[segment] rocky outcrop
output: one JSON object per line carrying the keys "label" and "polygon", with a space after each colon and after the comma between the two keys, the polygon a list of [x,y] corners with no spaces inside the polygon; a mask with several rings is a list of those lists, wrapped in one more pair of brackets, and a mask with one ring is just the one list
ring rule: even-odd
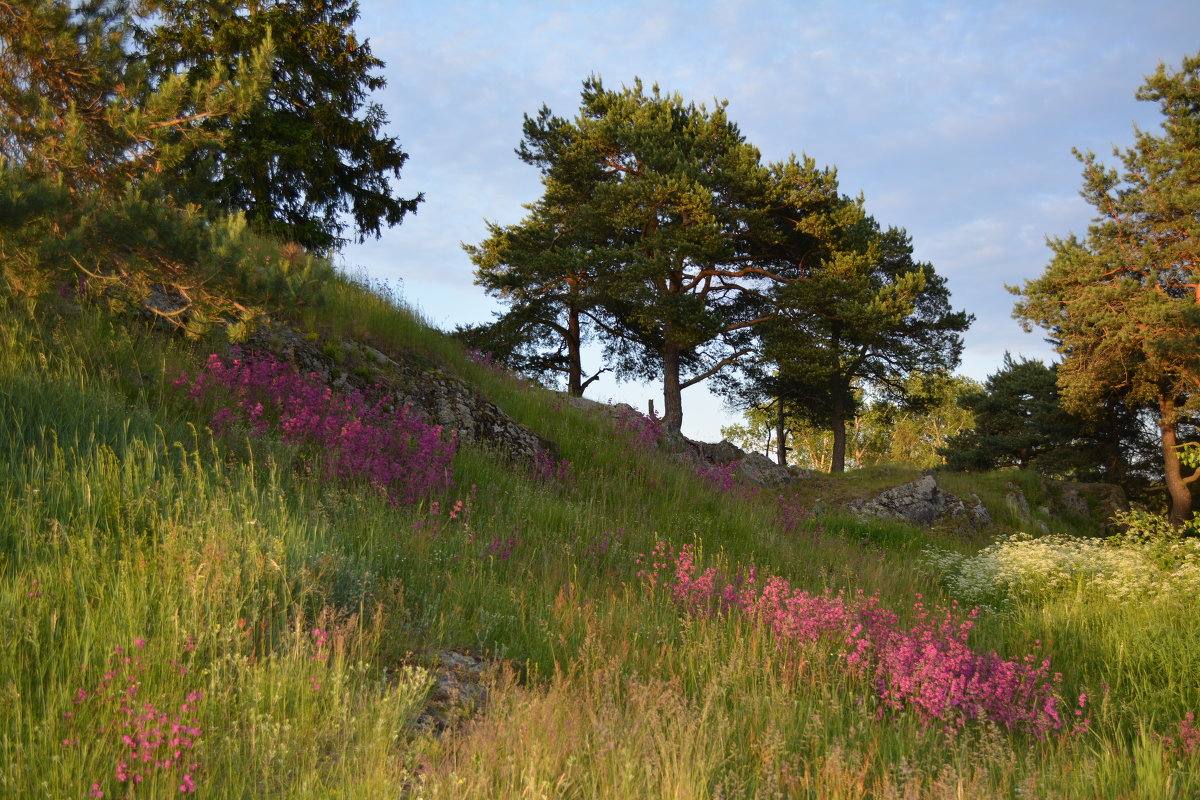
{"label": "rocky outcrop", "polygon": [[259,328],[246,344],[247,349],[266,353],[291,362],[303,373],[316,373],[328,385],[337,390],[362,390],[381,385],[395,400],[397,406],[408,406],[421,412],[428,421],[456,434],[460,441],[483,443],[515,459],[530,460],[540,451],[553,451],[553,445],[518,423],[463,381],[444,372],[416,357],[390,356],[368,346],[349,340],[318,346],[316,341],[287,326],[275,325]]}
{"label": "rocky outcrop", "polygon": [[1015,482],[1010,482],[1006,485],[1010,490],[1005,497],[1005,503],[1013,515],[1022,521],[1027,522],[1030,520],[1031,512],[1028,500],[1019,486]]}
{"label": "rocky outcrop", "polygon": [[992,519],[977,497],[971,498],[976,502],[970,509],[964,500],[938,487],[934,474],[927,474],[918,480],[883,491],[873,498],[855,500],[848,504],[849,510],[860,515],[896,519],[922,526],[931,526],[948,521],[959,520],[968,521],[977,526],[989,524]]}
{"label": "rocky outcrop", "polygon": [[425,708],[417,719],[417,726],[424,731],[436,734],[454,727],[463,721],[470,718],[486,704],[488,697],[486,681],[487,674],[495,667],[493,663],[469,653],[447,650],[438,652],[433,670],[434,684]]}
{"label": "rocky outcrop", "polygon": [[1128,499],[1122,487],[1113,484],[1058,481],[1049,481],[1048,486],[1058,508],[1067,513],[1082,517],[1098,516],[1107,520],[1114,514],[1130,510]]}
{"label": "rocky outcrop", "polygon": [[[724,440],[715,444],[701,442],[692,442],[692,446],[705,462],[719,466],[747,459],[747,454],[728,440]],[[761,458],[766,458],[758,454],[751,454]]]}
{"label": "rocky outcrop", "polygon": [[760,453],[747,453],[734,462],[734,475],[744,482],[771,488],[775,488],[785,485],[793,480],[793,476],[787,468],[776,463]]}

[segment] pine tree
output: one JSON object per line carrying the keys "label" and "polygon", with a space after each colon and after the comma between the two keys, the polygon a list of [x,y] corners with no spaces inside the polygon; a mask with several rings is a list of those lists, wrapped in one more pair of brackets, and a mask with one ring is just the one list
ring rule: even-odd
{"label": "pine tree", "polygon": [[973,318],[964,312],[951,310],[945,280],[928,264],[913,261],[911,240],[903,229],[880,230],[874,219],[862,212],[862,201],[845,201],[834,226],[824,232],[819,262],[774,290],[778,316],[760,328],[762,345],[758,360],[746,372],[747,380],[724,387],[726,394],[746,405],[781,399],[786,407],[798,409],[810,423],[826,427],[833,433],[832,472],[845,470],[847,442],[846,424],[860,414],[864,390],[900,403],[909,395],[909,375],[947,373],[957,365],[962,347],[961,335]]}
{"label": "pine tree", "polygon": [[1113,152],[1122,162],[1122,171],[1103,166],[1092,153],[1076,153],[1084,166],[1082,195],[1097,212],[1086,238],[1051,239],[1053,256],[1043,275],[1020,288],[1016,314],[1027,324],[1046,327],[1063,358],[1057,377],[1066,408],[1085,414],[1112,400],[1153,409],[1160,434],[1163,472],[1170,501],[1170,520],[1180,525],[1194,508],[1189,486],[1200,477],[1200,469],[1186,475],[1178,453],[1181,431],[1195,426],[1200,410],[1200,77],[1200,56],[1185,58],[1178,72],[1160,65],[1137,92],[1137,99],[1158,103],[1164,117],[1160,133],[1135,130],[1134,147]]}
{"label": "pine tree", "polygon": [[[711,110],[640,83],[614,92],[593,76],[583,83],[580,112],[573,121],[554,116],[547,108],[527,121],[519,155],[542,171],[545,194],[519,228],[529,241],[548,236],[563,244],[542,257],[527,249],[509,249],[507,257],[489,261],[500,236],[518,237],[518,229],[493,229],[493,239],[476,248],[482,283],[499,287],[511,276],[521,288],[519,298],[548,297],[561,309],[568,296],[549,292],[551,287],[577,287],[579,305],[603,324],[604,335],[621,373],[662,378],[665,428],[678,435],[683,419],[681,392],[733,365],[750,352],[749,329],[772,315],[763,303],[770,284],[785,280],[782,267],[808,255],[796,242],[813,240],[806,227],[837,199],[835,174],[805,159],[764,166],[759,155],[725,114],[723,102]],[[794,246],[785,252],[778,246],[790,236]]]}
{"label": "pine tree", "polygon": [[62,183],[75,192],[100,191],[114,196],[137,184],[144,190],[160,174],[176,167],[198,149],[226,144],[224,135],[204,123],[238,118],[260,99],[265,90],[272,50],[270,38],[262,36],[234,62],[232,72],[214,64],[191,75],[172,74],[152,85],[142,61],[129,53],[136,18],[129,2],[122,0],[91,0],[74,7],[64,0],[33,0],[13,6],[0,5],[0,155],[31,178]]}

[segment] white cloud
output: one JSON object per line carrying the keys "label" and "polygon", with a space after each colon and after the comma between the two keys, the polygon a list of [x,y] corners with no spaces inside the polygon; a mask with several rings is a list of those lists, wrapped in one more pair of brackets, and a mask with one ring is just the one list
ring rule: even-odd
{"label": "white cloud", "polygon": [[1156,109],[1132,100],[1143,75],[1195,52],[1200,6],[1190,0],[1160,0],[1135,4],[1115,0],[907,2],[863,2],[759,0],[654,3],[444,2],[437,5],[363,0],[359,28],[387,64],[388,90],[379,96],[410,159],[398,188],[405,196],[424,190],[427,204],[380,243],[348,248],[345,260],[389,277],[404,277],[408,294],[443,324],[482,320],[493,305],[470,281],[470,265],[458,244],[484,236],[483,218],[513,223],[540,193],[536,171],[515,158],[522,116],[546,103],[563,116],[576,112],[581,79],[596,72],[610,85],[630,82],[635,75],[701,103],[728,97],[730,116],[770,160],[801,151],[838,168],[845,192],[865,191],[867,206],[882,222],[908,228],[919,256],[946,274],[956,303],[977,315],[963,367],[976,377],[995,370],[1004,351],[1044,353],[1039,334],[1024,335],[1010,318],[1012,299],[1001,287],[1037,276],[1047,263],[1044,236],[1085,232],[1091,213],[1078,197],[1079,165],[1070,154],[1071,146],[1108,156],[1114,143],[1129,143],[1132,123],[1156,125]]}

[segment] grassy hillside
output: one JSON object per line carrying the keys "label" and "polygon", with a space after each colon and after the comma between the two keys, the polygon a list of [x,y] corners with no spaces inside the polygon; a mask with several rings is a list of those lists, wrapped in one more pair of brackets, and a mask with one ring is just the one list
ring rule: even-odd
{"label": "grassy hillside", "polygon": [[[1200,709],[1200,639],[1195,592],[1096,591],[1086,570],[999,597],[976,616],[954,607],[941,572],[977,562],[929,557],[931,547],[971,557],[989,540],[807,509],[904,481],[902,469],[822,479],[785,494],[721,488],[637,441],[635,433],[471,360],[385,295],[339,278],[322,308],[298,314],[293,323],[320,342],[351,336],[389,354],[409,353],[465,379],[559,451],[550,469],[517,464],[483,448],[458,447],[451,486],[412,505],[392,503],[366,480],[322,478],[320,450],[241,423],[209,431],[214,406],[194,403],[176,381],[228,347],[219,330],[195,343],[153,332],[135,321],[56,302],[0,308],[0,612],[12,628],[0,642],[0,795],[7,797],[159,797],[191,792],[208,797],[366,798],[1047,797],[1192,797],[1200,795],[1200,747],[1187,715]],[[488,701],[436,725],[417,723],[430,703],[442,650],[486,657]],[[1037,482],[1011,474],[958,480],[982,496],[1001,523],[1006,481]]]}

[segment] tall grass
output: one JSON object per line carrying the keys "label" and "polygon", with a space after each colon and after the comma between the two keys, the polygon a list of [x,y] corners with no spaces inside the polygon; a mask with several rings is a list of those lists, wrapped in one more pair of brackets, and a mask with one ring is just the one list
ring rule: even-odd
{"label": "tall grass", "polygon": [[[79,318],[7,315],[0,336],[0,606],[11,632],[0,640],[0,744],[0,795],[19,797],[152,797],[189,793],[217,797],[1186,797],[1200,792],[1200,763],[1178,728],[1194,704],[1195,600],[1162,617],[1138,606],[1060,598],[981,616],[969,639],[974,650],[1017,659],[1035,644],[1060,673],[1063,707],[1082,711],[1072,725],[1044,739],[973,721],[953,735],[915,714],[881,708],[871,677],[848,669],[827,641],[789,647],[755,615],[692,615],[639,576],[639,558],[660,543],[695,549],[698,569],[754,567],[811,593],[863,590],[907,621],[918,592],[934,605],[951,599],[920,553],[936,536],[896,523],[867,523],[834,514],[806,516],[777,492],[724,492],[653,450],[638,447],[607,420],[472,362],[385,297],[358,307],[369,295],[347,283],[305,322],[310,328],[347,336],[368,320],[372,346],[393,353],[405,348],[470,381],[517,419],[554,443],[573,477],[470,446],[454,453],[454,485],[407,504],[390,502],[366,481],[322,481],[306,448],[269,430],[210,433],[204,412],[173,384],[181,371],[202,364],[214,344],[184,345],[88,310]],[[493,659],[489,700],[471,719],[438,735],[413,723],[430,696],[436,650],[465,649]],[[979,543],[947,540],[943,543],[971,552]]]}

